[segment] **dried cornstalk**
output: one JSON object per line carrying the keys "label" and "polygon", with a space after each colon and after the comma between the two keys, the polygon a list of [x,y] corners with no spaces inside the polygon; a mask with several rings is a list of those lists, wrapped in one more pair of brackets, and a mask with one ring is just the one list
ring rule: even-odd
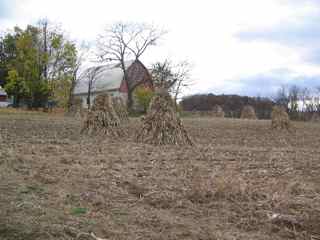
{"label": "dried cornstalk", "polygon": [[127,122],[129,121],[129,117],[128,113],[127,108],[122,98],[120,97],[113,97],[112,99],[114,108],[121,122]]}
{"label": "dried cornstalk", "polygon": [[248,105],[246,106],[244,106],[241,113],[241,117],[239,118],[244,119],[250,119],[254,120],[257,119],[254,108],[252,106]]}
{"label": "dried cornstalk", "polygon": [[186,131],[183,126],[182,123],[175,110],[174,104],[169,94],[165,91],[159,91],[152,99],[149,106],[146,116],[142,118],[142,126],[140,127],[136,136],[137,141],[157,145],[163,145],[167,144],[178,145],[192,145],[192,142]]}
{"label": "dried cornstalk", "polygon": [[272,124],[271,125],[272,129],[280,130],[283,129],[289,130],[291,126],[290,120],[288,114],[282,107],[276,106],[274,107],[273,107],[271,116],[272,120]]}
{"label": "dried cornstalk", "polygon": [[124,133],[124,132],[121,126],[121,122],[113,106],[112,98],[107,94],[103,94],[97,96],[94,101],[93,105],[91,109],[87,114],[87,118],[84,123],[81,133],[94,134],[104,134],[110,136],[121,137]]}
{"label": "dried cornstalk", "polygon": [[273,213],[273,214],[268,216],[269,220],[270,221],[275,224],[281,224],[295,226],[299,226],[303,225],[300,223],[302,222],[298,217],[291,215],[285,214]]}
{"label": "dried cornstalk", "polygon": [[80,98],[74,98],[73,101],[72,101],[70,106],[66,115],[69,116],[71,116],[77,118],[82,118],[84,114],[84,110],[82,106],[82,99]]}
{"label": "dried cornstalk", "polygon": [[225,114],[221,106],[219,105],[215,105],[212,110],[211,112],[211,116],[213,117],[220,118],[224,118],[225,116]]}

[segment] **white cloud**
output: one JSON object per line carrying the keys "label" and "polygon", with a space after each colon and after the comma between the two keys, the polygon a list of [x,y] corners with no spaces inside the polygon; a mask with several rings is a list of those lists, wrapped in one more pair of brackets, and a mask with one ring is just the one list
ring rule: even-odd
{"label": "white cloud", "polygon": [[319,74],[317,67],[303,62],[301,53],[299,49],[271,42],[243,42],[236,37],[237,33],[252,29],[267,29],[280,24],[290,19],[296,19],[300,21],[317,11],[315,1],[307,0],[303,3],[292,0],[244,0],[240,1],[224,0],[171,1],[167,0],[159,1],[143,0],[135,1],[125,0],[121,1],[99,0],[84,1],[66,0],[47,1],[43,0],[21,0],[15,7],[14,17],[9,22],[1,24],[10,27],[14,24],[24,25],[28,23],[34,23],[40,18],[47,17],[51,20],[62,23],[64,28],[68,31],[73,38],[93,41],[106,25],[118,20],[131,21],[143,21],[153,23],[169,30],[168,34],[159,46],[147,52],[143,59],[147,64],[157,60],[169,57],[175,60],[189,59],[194,65],[193,78],[197,81],[192,88],[193,92],[202,91],[200,92],[212,91],[221,93],[231,89],[237,92],[237,87],[234,80],[229,80],[250,76],[280,68],[290,69],[300,75],[307,74]]}

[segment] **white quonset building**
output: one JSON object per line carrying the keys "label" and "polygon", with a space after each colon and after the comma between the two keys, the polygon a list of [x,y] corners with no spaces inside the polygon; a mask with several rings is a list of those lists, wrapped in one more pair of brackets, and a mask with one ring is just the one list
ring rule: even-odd
{"label": "white quonset building", "polygon": [[6,107],[11,103],[8,101],[8,97],[6,92],[0,85],[0,107]]}
{"label": "white quonset building", "polygon": [[0,86],[0,101],[6,101],[7,99],[7,94],[4,89]]}
{"label": "white quonset building", "polygon": [[[119,63],[117,64],[112,64],[90,68],[85,71],[90,74],[85,74],[75,88],[74,92],[74,96],[81,99],[82,104],[84,108],[88,108],[87,103],[89,83],[91,77],[92,82],[90,98],[91,104],[95,98],[98,94],[107,93],[114,97],[120,97],[126,102],[128,98],[128,87],[124,77],[123,71]],[[147,69],[139,60],[126,62],[126,70],[128,79],[131,86],[143,85],[152,88],[152,84],[151,77]]]}

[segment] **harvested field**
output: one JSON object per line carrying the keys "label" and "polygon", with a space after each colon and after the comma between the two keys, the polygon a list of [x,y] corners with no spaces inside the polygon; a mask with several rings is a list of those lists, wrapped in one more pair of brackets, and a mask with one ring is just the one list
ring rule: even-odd
{"label": "harvested field", "polygon": [[320,125],[316,123],[301,123],[293,122],[294,128],[293,132],[270,130],[271,121],[201,118],[183,119],[183,123],[194,142],[195,146],[156,146],[134,142],[134,134],[139,124],[138,119],[131,119],[127,137],[118,139],[80,135],[81,121],[66,117],[18,113],[0,115],[0,240],[74,239],[95,239],[89,236],[91,232],[101,239],[204,239],[320,239]]}

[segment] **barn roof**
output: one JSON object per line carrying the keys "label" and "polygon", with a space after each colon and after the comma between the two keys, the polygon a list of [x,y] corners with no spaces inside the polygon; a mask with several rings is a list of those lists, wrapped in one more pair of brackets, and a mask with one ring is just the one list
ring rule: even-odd
{"label": "barn roof", "polygon": [[[121,68],[119,63],[115,64],[111,64],[95,67],[89,68],[88,70],[95,68],[99,68],[99,69],[92,88],[92,92],[108,91],[118,89],[120,88],[122,80],[123,80],[123,72]],[[77,85],[74,91],[75,94],[86,94],[88,90],[88,78],[84,76]],[[134,61],[127,61],[125,63],[127,69]]]}
{"label": "barn roof", "polygon": [[0,86],[0,96],[7,96],[7,94],[4,89]]}

